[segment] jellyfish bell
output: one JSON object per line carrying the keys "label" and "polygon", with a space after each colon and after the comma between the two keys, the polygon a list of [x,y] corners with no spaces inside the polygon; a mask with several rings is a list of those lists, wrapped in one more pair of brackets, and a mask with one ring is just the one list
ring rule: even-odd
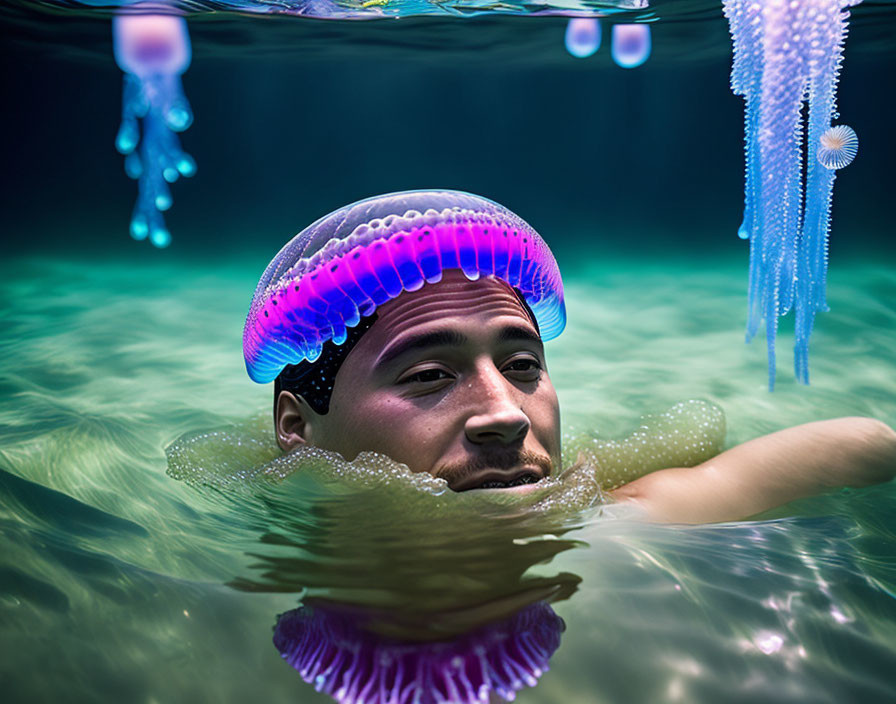
{"label": "jellyfish bell", "polygon": [[515,213],[487,198],[459,191],[423,189],[379,195],[346,205],[312,223],[285,245],[267,267],[256,288],[243,331],[244,356],[249,377],[260,384],[275,380],[287,366],[316,361],[330,339],[337,347],[345,341],[348,328],[354,329],[381,305],[407,291],[416,291],[425,284],[441,281],[444,270],[461,269],[468,280],[493,275],[518,290],[533,313],[543,340],[551,340],[564,330],[566,315],[562,282],[556,260],[542,237]]}
{"label": "jellyfish bell", "polygon": [[191,49],[185,19],[171,15],[154,15],[118,14],[113,19],[114,55],[117,63],[121,69],[140,78],[146,78],[152,75],[180,75],[189,67],[191,60]]}
{"label": "jellyfish bell", "polygon": [[821,135],[817,152],[817,160],[826,168],[832,170],[838,170],[850,164],[857,154],[858,140],[856,133],[852,128],[846,125],[839,125],[830,128]]}
{"label": "jellyfish bell", "polygon": [[615,24],[612,29],[611,55],[616,64],[623,68],[634,68],[640,66],[649,58],[651,51],[651,38],[650,27],[645,24]]}
{"label": "jellyfish bell", "polygon": [[565,47],[571,55],[578,58],[584,58],[592,55],[599,49],[601,41],[601,33],[599,21],[594,18],[573,18],[568,23],[565,35]]}
{"label": "jellyfish bell", "polygon": [[448,641],[414,643],[394,641],[364,629],[359,614],[340,610],[332,606],[305,606],[281,615],[275,628],[274,643],[285,660],[300,673],[303,680],[342,704],[399,704],[449,702],[456,704],[483,704],[493,700],[492,693],[509,702],[526,686],[532,687],[549,667],[550,658],[559,646],[564,623],[545,602],[537,602],[522,609],[507,619],[489,624]]}

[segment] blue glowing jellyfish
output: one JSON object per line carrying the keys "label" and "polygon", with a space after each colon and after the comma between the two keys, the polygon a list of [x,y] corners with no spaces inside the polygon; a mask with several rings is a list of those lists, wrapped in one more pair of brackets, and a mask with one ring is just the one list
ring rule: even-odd
{"label": "blue glowing jellyfish", "polygon": [[493,694],[512,702],[520,689],[536,686],[539,677],[548,669],[549,659],[560,644],[564,623],[546,603],[540,602],[526,607],[508,619],[488,625],[449,641],[418,643],[399,642],[375,635],[359,626],[359,614],[306,606],[279,616],[273,641],[281,654],[300,674],[304,680],[342,704],[485,704],[496,700]]}
{"label": "blue glowing jellyfish", "polygon": [[171,207],[172,201],[169,185],[181,176],[190,177],[196,172],[196,165],[192,158],[182,150],[176,133],[188,128],[194,118],[183,92],[180,77],[190,64],[191,48],[185,19],[169,15],[118,14],[113,20],[114,53],[117,64],[125,73],[121,125],[116,138],[116,147],[125,157],[125,169],[128,176],[138,180],[138,196],[130,224],[131,235],[138,240],[148,239],[157,247],[167,247],[171,238],[161,213]]}
{"label": "blue glowing jellyfish", "polygon": [[858,148],[858,139],[853,129],[846,125],[839,125],[829,129],[820,136],[817,155],[818,160],[824,167],[834,170],[842,168],[850,164],[856,156]]}
{"label": "blue glowing jellyfish", "polygon": [[615,24],[612,29],[611,54],[615,63],[622,68],[634,68],[641,65],[649,58],[651,51],[651,38],[650,27],[645,24]]}
{"label": "blue glowing jellyfish", "polygon": [[[800,382],[808,383],[808,346],[816,312],[828,310],[825,293],[830,205],[835,172],[819,161],[819,150],[828,139],[831,119],[836,117],[836,89],[849,13],[845,10],[861,0],[813,0],[787,1],[723,0],[734,45],[731,85],[733,92],[745,98],[746,174],[744,219],[738,235],[750,241],[749,305],[746,339],[751,340],[765,320],[768,352],[769,389],[775,388],[775,342],[779,317],[795,307],[795,375]],[[803,101],[808,101],[808,135],[804,134]],[[850,142],[841,135],[844,147]]]}
{"label": "blue glowing jellyfish", "polygon": [[565,46],[571,55],[580,58],[584,58],[592,55],[600,48],[601,38],[601,32],[599,20],[590,18],[574,18],[569,21],[565,35]]}

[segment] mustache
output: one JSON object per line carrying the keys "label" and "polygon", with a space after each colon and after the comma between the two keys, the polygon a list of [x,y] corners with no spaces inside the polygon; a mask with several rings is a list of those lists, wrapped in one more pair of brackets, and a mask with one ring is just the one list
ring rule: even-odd
{"label": "mustache", "polygon": [[435,471],[434,475],[447,481],[450,486],[478,471],[486,469],[510,470],[526,465],[534,465],[540,469],[543,477],[550,476],[553,464],[549,456],[529,451],[489,451],[462,462],[442,466]]}

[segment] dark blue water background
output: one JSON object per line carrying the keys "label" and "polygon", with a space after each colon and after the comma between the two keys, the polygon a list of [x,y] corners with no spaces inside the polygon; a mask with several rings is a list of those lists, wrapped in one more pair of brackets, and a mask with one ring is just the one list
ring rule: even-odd
{"label": "dark blue water background", "polygon": [[[609,58],[609,24],[604,22],[604,48],[588,60],[571,58],[562,46],[566,19],[546,17],[409,18],[359,22],[201,14],[189,22],[195,55],[183,83],[195,113],[195,125],[183,135],[184,146],[200,164],[196,177],[173,187],[175,205],[166,216],[177,250],[277,249],[287,235],[343,203],[380,192],[421,187],[457,188],[487,195],[522,213],[559,252],[562,264],[575,262],[584,251],[692,257],[713,251],[747,252],[736,236],[743,194],[743,102],[729,91],[730,41],[719,3],[669,2],[654,4],[654,14],[672,18],[652,24],[653,54],[644,67],[621,70]],[[2,86],[6,107],[0,114],[0,129],[6,140],[0,200],[7,233],[31,232],[6,244],[18,251],[48,246],[73,251],[132,251],[126,232],[136,186],[122,175],[121,158],[112,147],[119,120],[121,72],[113,62],[108,15],[58,14],[20,2],[3,10]],[[832,257],[893,250],[890,222],[893,145],[890,121],[896,102],[891,86],[896,60],[889,38],[896,23],[893,6],[869,3],[854,10],[839,93],[842,119],[859,133],[861,157],[837,179],[833,216]],[[78,221],[86,208],[90,213],[89,227]]]}

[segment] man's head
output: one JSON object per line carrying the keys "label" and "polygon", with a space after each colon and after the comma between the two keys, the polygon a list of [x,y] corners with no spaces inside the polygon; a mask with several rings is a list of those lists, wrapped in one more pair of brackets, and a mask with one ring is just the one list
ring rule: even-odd
{"label": "man's head", "polygon": [[441,281],[401,295],[377,308],[377,319],[349,353],[336,374],[327,414],[318,414],[301,395],[281,390],[276,405],[276,432],[281,448],[288,450],[306,443],[337,451],[350,460],[364,450],[379,451],[419,472],[427,472],[445,479],[454,490],[535,482],[560,466],[560,429],[558,400],[547,373],[542,342],[532,318],[510,286],[493,277],[470,281],[458,270],[448,270]]}
{"label": "man's head", "polygon": [[244,330],[244,353],[249,375],[259,383],[275,379],[275,419],[278,441],[285,451],[306,443],[338,451],[350,460],[365,450],[382,452],[418,471],[444,477],[454,490],[533,483],[560,466],[559,413],[556,396],[547,374],[541,340],[558,336],[565,323],[562,283],[553,255],[537,233],[510,210],[480,197],[453,191],[413,191],[376,197],[346,206],[317,221],[290,241],[272,261],[259,282]]}

